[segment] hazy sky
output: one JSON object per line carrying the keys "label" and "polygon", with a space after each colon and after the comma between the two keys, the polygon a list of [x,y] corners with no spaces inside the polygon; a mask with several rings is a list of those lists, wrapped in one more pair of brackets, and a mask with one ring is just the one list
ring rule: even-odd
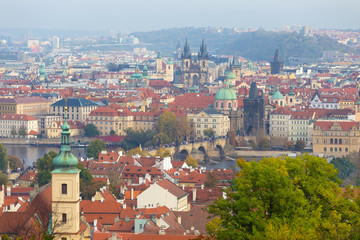
{"label": "hazy sky", "polygon": [[145,31],[167,28],[188,26],[201,27],[232,27],[243,28],[262,27],[266,29],[279,28],[283,25],[310,25],[315,28],[351,28],[360,29],[360,0],[235,0],[186,0],[180,1],[170,0],[39,0],[0,0],[0,28],[36,28],[70,30],[112,30],[120,32]]}

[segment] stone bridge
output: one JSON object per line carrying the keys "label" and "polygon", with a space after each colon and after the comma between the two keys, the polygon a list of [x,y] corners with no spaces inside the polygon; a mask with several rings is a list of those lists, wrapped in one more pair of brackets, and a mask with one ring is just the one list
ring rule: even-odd
{"label": "stone bridge", "polygon": [[[223,138],[219,138],[211,141],[207,141],[191,143],[178,146],[179,147],[173,147],[167,148],[170,152],[172,156],[179,154],[185,158],[189,155],[192,155],[197,161],[202,161],[206,160],[211,157],[215,157],[224,158],[226,154],[230,154],[233,150],[228,147],[227,139]],[[152,155],[156,155],[156,150],[148,152]]]}

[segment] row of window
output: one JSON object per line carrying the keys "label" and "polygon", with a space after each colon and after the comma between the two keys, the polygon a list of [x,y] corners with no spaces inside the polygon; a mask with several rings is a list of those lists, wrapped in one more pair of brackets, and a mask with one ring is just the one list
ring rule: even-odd
{"label": "row of window", "polygon": [[[335,147],[335,148],[330,147],[330,152],[338,152],[336,151],[342,152],[342,148],[341,147],[339,148]],[[326,146],[325,148],[324,146],[324,152],[328,151],[327,150]],[[345,148],[345,152],[348,152],[348,148]]]}

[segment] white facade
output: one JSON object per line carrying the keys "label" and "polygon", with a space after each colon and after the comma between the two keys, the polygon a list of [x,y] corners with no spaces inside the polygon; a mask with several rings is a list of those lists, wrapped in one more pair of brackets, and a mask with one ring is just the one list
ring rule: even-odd
{"label": "white facade", "polygon": [[147,189],[137,196],[137,207],[140,208],[155,208],[161,206],[165,206],[174,211],[182,211],[187,210],[187,195],[184,196],[179,199],[174,195],[172,194],[167,190],[156,183],[152,185]]}
{"label": "white facade", "polygon": [[[18,135],[18,133],[19,129],[24,128],[26,129],[26,134],[28,134],[31,130],[35,131],[39,133],[39,120],[33,117],[27,115],[17,114],[4,114],[0,116],[0,136],[7,137],[14,137]],[[12,130],[15,130],[16,134],[12,136]]]}

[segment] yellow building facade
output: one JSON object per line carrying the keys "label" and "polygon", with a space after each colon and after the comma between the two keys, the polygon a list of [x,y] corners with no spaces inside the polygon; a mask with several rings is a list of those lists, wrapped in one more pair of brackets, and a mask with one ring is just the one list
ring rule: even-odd
{"label": "yellow building facade", "polygon": [[326,156],[333,156],[338,157],[345,156],[353,152],[359,152],[360,134],[359,126],[359,122],[352,121],[346,120],[319,120],[314,123],[313,138],[313,154],[322,154]]}

